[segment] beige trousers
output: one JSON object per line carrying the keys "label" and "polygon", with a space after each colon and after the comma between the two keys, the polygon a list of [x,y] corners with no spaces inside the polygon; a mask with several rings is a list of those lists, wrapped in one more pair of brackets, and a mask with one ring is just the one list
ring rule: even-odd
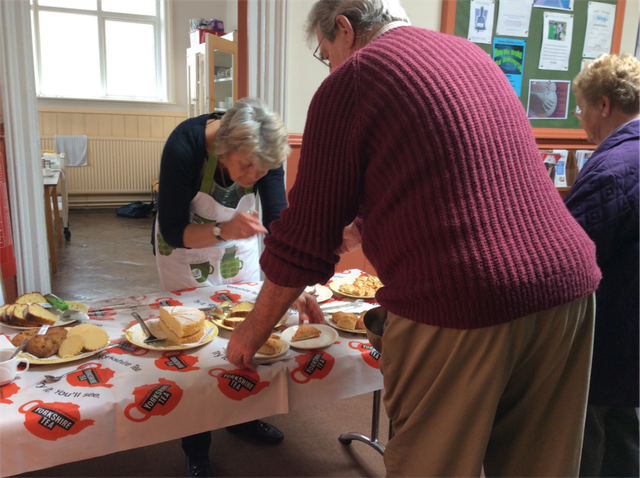
{"label": "beige trousers", "polygon": [[480,476],[483,465],[486,476],[518,476],[555,477],[578,476],[590,372],[596,297],[592,294],[586,298],[497,326],[470,330],[461,330],[425,325],[388,313],[386,329],[382,337],[381,367],[385,386],[384,404],[396,434],[386,447],[384,459],[388,476]]}

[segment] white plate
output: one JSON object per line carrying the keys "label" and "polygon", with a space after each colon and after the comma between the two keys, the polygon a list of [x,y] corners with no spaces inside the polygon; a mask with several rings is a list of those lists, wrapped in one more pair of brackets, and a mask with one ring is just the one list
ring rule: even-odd
{"label": "white plate", "polygon": [[30,364],[44,365],[53,364],[58,364],[63,363],[70,362],[82,359],[92,356],[101,352],[113,345],[114,344],[109,343],[108,345],[100,349],[93,351],[88,351],[77,355],[60,358],[57,354],[47,358],[38,358],[26,352],[22,352],[17,356],[20,358],[26,358]]}
{"label": "white plate", "polygon": [[[165,345],[164,341],[145,343],[144,341],[147,337],[146,333],[142,330],[140,324],[135,324],[126,331],[126,339],[133,344],[146,349],[152,350],[165,351],[184,350],[199,347],[212,341],[218,335],[218,327],[205,320],[205,335],[209,329],[215,328],[204,341],[178,345]],[[148,319],[145,323],[153,335],[159,338],[166,338],[166,334],[161,330],[158,324],[159,319]]]}
{"label": "white plate", "polygon": [[[316,301],[319,303],[323,302],[329,299],[333,296],[333,293],[329,287],[324,286],[320,285],[316,285],[315,288],[316,297]],[[314,290],[314,286],[310,286],[305,289],[305,292],[310,293]]]}
{"label": "white plate", "polygon": [[338,334],[336,330],[327,325],[315,324],[310,324],[321,331],[321,336],[313,339],[298,341],[295,342],[291,340],[300,325],[290,327],[282,332],[282,339],[286,341],[290,342],[291,347],[301,349],[313,349],[326,347],[334,343],[338,338]]}
{"label": "white plate", "polygon": [[331,315],[329,314],[324,314],[325,321],[332,327],[339,330],[346,332],[358,334],[365,334],[366,336],[366,329],[356,329],[352,330],[340,327],[334,322],[331,319]]}
{"label": "white plate", "polygon": [[329,284],[330,289],[334,292],[340,295],[352,298],[361,299],[374,299],[376,295],[366,296],[359,296],[353,295],[340,291],[339,287],[344,284],[352,284],[357,277],[348,277],[335,279]]}
{"label": "white plate", "polygon": [[280,357],[284,355],[289,351],[290,345],[286,340],[282,340],[283,346],[282,350],[278,354],[270,355],[258,353],[255,354],[255,358],[257,362],[264,363],[272,359]]}
{"label": "white plate", "polygon": [[[79,320],[82,321],[88,321],[89,317],[87,314],[88,308],[83,304],[70,301],[65,301],[69,306],[68,310],[64,312],[60,311],[53,306],[48,310],[59,317],[57,321],[51,327],[67,326]],[[10,324],[0,320],[0,325],[10,328],[20,330],[27,330],[41,327],[40,325],[36,326],[19,326],[14,324]],[[75,311],[72,315],[69,311]]]}

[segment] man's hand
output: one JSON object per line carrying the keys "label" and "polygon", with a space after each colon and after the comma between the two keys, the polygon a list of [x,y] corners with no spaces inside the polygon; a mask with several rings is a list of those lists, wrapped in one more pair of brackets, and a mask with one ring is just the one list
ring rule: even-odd
{"label": "man's hand", "polygon": [[257,350],[265,343],[275,326],[295,300],[302,294],[304,287],[296,288],[281,287],[266,279],[262,289],[256,300],[256,304],[254,309],[245,320],[240,323],[232,333],[227,348],[227,357],[232,364],[240,368],[256,369],[257,365],[253,358]]}
{"label": "man's hand", "polygon": [[323,316],[323,313],[318,304],[314,296],[305,292],[303,292],[293,304],[299,313],[299,324],[302,325],[305,319],[309,319],[309,323],[324,324],[326,323]]}
{"label": "man's hand", "polygon": [[265,328],[258,323],[258,327],[252,324],[259,321],[255,319],[250,320],[254,314],[253,310],[246,319],[238,324],[232,333],[229,344],[227,348],[227,357],[231,363],[241,368],[245,368],[255,370],[259,364],[253,359],[256,352],[266,341],[269,337],[271,332],[271,328]]}

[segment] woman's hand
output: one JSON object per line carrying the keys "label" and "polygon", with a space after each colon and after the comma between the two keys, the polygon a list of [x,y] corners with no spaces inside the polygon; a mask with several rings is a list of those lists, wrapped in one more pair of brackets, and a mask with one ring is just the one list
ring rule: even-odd
{"label": "woman's hand", "polygon": [[260,233],[268,233],[267,229],[261,224],[258,218],[258,214],[255,210],[253,213],[241,212],[237,213],[230,221],[222,222],[221,225],[221,237],[226,240],[239,239],[244,239]]}
{"label": "woman's hand", "polygon": [[336,254],[341,255],[350,252],[354,251],[361,247],[361,242],[362,240],[361,235],[357,227],[354,222],[348,226],[344,228],[343,233],[343,242],[341,246],[336,250]]}
{"label": "woman's hand", "polygon": [[305,319],[309,319],[309,323],[324,324],[326,323],[324,319],[323,313],[318,304],[314,296],[305,292],[303,292],[293,304],[299,313],[299,324],[302,325]]}

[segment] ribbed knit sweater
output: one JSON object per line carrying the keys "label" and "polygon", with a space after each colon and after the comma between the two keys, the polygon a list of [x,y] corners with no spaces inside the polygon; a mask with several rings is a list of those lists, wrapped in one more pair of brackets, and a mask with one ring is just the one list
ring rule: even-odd
{"label": "ribbed knit sweater", "polygon": [[310,104],[296,182],[289,196],[289,207],[273,225],[260,263],[268,279],[281,286],[294,287],[327,281],[333,274],[344,227],[353,221],[362,205],[363,251],[385,285],[376,295],[377,302],[396,314],[422,323],[465,330],[500,324],[584,297],[595,290],[601,277],[596,261],[595,246],[564,206],[543,165],[525,111],[503,73],[483,50],[463,39],[409,26],[391,29],[354,54],[323,81]]}

